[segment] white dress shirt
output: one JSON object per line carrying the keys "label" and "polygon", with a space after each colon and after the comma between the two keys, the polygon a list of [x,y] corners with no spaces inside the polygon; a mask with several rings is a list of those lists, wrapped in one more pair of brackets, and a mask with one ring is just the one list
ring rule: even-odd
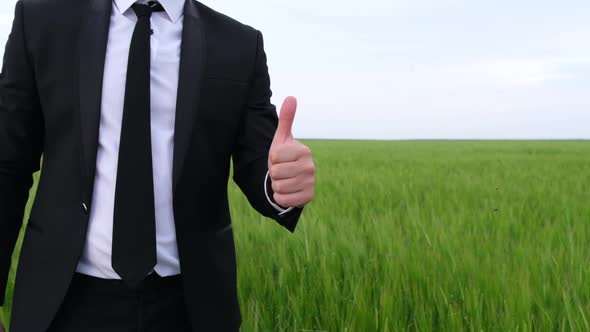
{"label": "white dress shirt", "polygon": [[[147,0],[113,0],[113,7],[111,15],[104,70],[101,110],[93,200],[84,250],[77,267],[77,272],[104,279],[121,279],[113,269],[111,263],[114,205],[120,137],[125,94],[127,63],[132,36],[137,20],[136,15],[131,7],[135,2],[147,4]],[[161,276],[168,276],[180,274],[180,268],[174,220],[172,196],[172,172],[174,141],[174,131],[183,23],[184,0],[159,0],[165,11],[152,13],[151,22],[153,33],[151,40],[151,133],[157,253],[157,264],[153,270]],[[292,209],[283,209],[272,202],[267,193],[267,198],[272,206],[281,214],[288,212]]]}
{"label": "white dress shirt", "polygon": [[[136,15],[131,7],[136,0],[114,0],[110,23],[105,63],[96,168],[93,197],[85,247],[77,268],[78,272],[96,277],[107,279],[121,279],[111,265],[114,204],[120,137],[125,94],[127,63],[132,36],[137,20]],[[172,170],[174,143],[174,130],[180,59],[181,41],[182,37],[184,0],[159,0],[165,11],[153,13],[151,20],[152,28],[154,32],[151,39],[151,132],[157,253],[157,264],[154,269],[161,277],[179,274],[180,270],[174,220],[172,198]],[[136,1],[143,4],[148,1]]]}

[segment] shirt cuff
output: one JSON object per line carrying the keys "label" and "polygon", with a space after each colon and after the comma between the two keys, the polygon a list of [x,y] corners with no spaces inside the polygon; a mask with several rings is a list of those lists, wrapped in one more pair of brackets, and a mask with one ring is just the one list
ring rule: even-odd
{"label": "shirt cuff", "polygon": [[284,208],[275,203],[271,198],[269,194],[269,188],[268,184],[269,176],[269,171],[267,171],[264,182],[264,192],[267,199],[271,206],[278,212],[280,216],[284,215],[290,212],[295,208],[292,207]]}

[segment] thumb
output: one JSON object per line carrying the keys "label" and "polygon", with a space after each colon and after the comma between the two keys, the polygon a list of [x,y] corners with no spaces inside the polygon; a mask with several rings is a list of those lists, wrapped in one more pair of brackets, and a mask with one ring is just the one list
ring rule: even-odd
{"label": "thumb", "polygon": [[294,120],[296,112],[297,106],[297,101],[295,97],[287,97],[284,102],[281,109],[279,117],[279,121],[277,129],[274,138],[273,142],[279,143],[283,143],[292,139],[293,139],[292,132],[292,127]]}

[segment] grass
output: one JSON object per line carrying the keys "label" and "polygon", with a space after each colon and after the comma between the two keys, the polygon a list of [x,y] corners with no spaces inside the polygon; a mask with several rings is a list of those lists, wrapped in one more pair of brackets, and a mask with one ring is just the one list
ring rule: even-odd
{"label": "grass", "polygon": [[316,199],[306,210],[297,233],[292,235],[254,213],[235,186],[230,184],[230,195],[238,255],[240,296],[244,318],[242,331],[590,331],[590,142],[398,142],[310,141],[318,169]]}

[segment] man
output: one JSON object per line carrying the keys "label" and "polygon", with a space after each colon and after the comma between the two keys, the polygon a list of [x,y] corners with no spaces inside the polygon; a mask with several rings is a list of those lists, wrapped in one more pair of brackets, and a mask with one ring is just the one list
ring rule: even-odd
{"label": "man", "polygon": [[290,132],[296,109],[296,99],[287,97],[278,120],[271,99],[270,83],[261,34],[192,0],[162,0],[158,3],[132,0],[19,0],[6,49],[0,83],[0,291],[4,293],[10,262],[34,174],[43,164],[35,201],[28,221],[18,267],[12,312],[11,332],[74,331],[237,331],[240,325],[234,244],[227,198],[227,183],[233,159],[234,179],[255,209],[293,232],[303,208],[314,196],[314,166],[309,148],[294,140]]}

